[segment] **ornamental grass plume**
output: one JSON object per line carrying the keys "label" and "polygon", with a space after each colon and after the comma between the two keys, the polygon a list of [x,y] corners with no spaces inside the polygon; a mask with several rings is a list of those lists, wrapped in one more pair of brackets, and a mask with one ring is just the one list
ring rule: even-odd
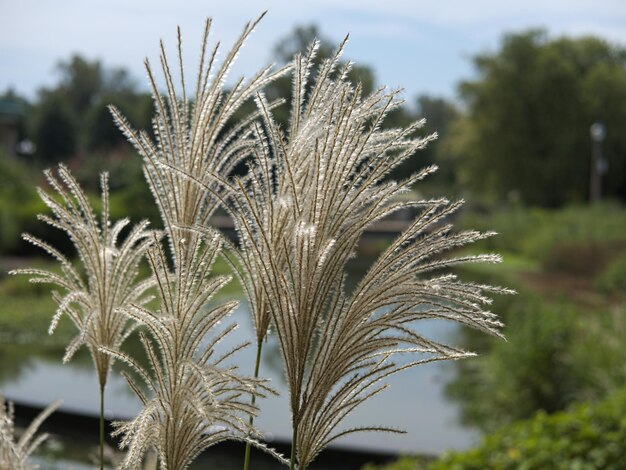
{"label": "ornamental grass plume", "polygon": [[[232,246],[226,253],[239,270],[254,316],[259,347],[272,323],[279,341],[289,392],[293,431],[291,468],[305,469],[322,449],[338,438],[357,431],[399,431],[374,424],[352,429],[337,429],[346,416],[361,404],[386,388],[383,380],[391,374],[428,362],[468,357],[473,354],[426,338],[419,334],[419,320],[438,318],[454,321],[499,337],[500,321],[484,307],[490,303],[489,294],[511,292],[503,288],[462,282],[455,275],[439,273],[442,269],[463,263],[500,262],[499,255],[458,256],[442,254],[493,234],[470,231],[455,233],[445,219],[463,204],[442,199],[401,201],[396,197],[437,169],[433,165],[400,181],[388,180],[389,172],[437,136],[414,137],[425,121],[418,121],[404,129],[380,129],[386,115],[401,104],[396,93],[380,89],[363,98],[361,88],[347,81],[350,64],[337,69],[345,41],[334,56],[322,62],[312,82],[309,78],[318,46],[315,42],[306,53],[295,56],[290,124],[285,132],[274,122],[269,104],[261,93],[256,99],[263,121],[254,128],[257,142],[247,175],[227,180],[217,173],[198,178],[187,171],[186,176],[211,193],[217,180],[221,183],[226,206],[234,219],[239,236],[239,247]],[[381,254],[351,293],[345,289],[346,267],[367,227],[394,212],[408,207],[419,212],[408,228]],[[410,363],[396,363],[396,356],[408,353],[421,356]],[[185,174],[184,170],[165,163],[176,174]]]}
{"label": "ornamental grass plume", "polygon": [[[351,429],[339,429],[344,418],[362,403],[385,389],[384,379],[394,373],[432,361],[465,358],[473,354],[421,336],[418,327],[421,319],[448,319],[500,337],[501,322],[487,309],[492,294],[512,292],[503,288],[465,282],[440,270],[464,263],[501,261],[498,255],[465,256],[446,253],[493,234],[473,231],[455,232],[445,220],[463,204],[442,199],[402,201],[397,197],[437,169],[433,165],[398,182],[388,179],[391,171],[437,136],[415,137],[425,121],[418,121],[403,129],[380,129],[385,117],[402,103],[397,94],[381,88],[368,96],[346,79],[351,65],[338,66],[345,41],[334,56],[322,62],[313,80],[309,79],[319,45],[315,42],[306,53],[294,58],[291,118],[285,131],[275,123],[271,111],[279,102],[268,103],[260,88],[290,68],[271,74],[267,67],[245,86],[241,79],[228,94],[221,89],[226,70],[255,23],[247,27],[213,82],[208,79],[213,62],[202,53],[195,100],[186,99],[179,34],[179,63],[183,96],[177,95],[164,51],[160,59],[167,84],[167,98],[160,95],[148,65],[156,106],[155,128],[156,144],[144,133],[135,132],[114,108],[115,120],[144,158],[146,176],[161,211],[173,259],[170,275],[161,247],[150,253],[152,269],[159,282],[161,305],[159,313],[132,307],[127,314],[146,325],[156,343],[163,345],[153,378],[138,369],[156,393],[171,381],[181,390],[196,390],[194,384],[230,373],[218,366],[207,368],[184,352],[194,347],[176,348],[171,354],[182,354],[170,363],[167,334],[183,338],[185,325],[192,325],[200,302],[183,281],[203,282],[204,274],[196,277],[198,250],[214,244],[208,218],[220,203],[231,213],[238,235],[238,245],[230,244],[224,254],[240,278],[251,306],[257,340],[257,375],[262,343],[271,326],[278,338],[288,386],[293,430],[291,468],[306,469],[318,453],[336,439],[357,431],[399,431],[374,424]],[[394,212],[409,208],[417,212],[417,217],[378,258],[351,292],[345,288],[347,266],[366,228]],[[164,399],[143,402],[160,408],[126,428],[128,436],[171,432],[179,422],[172,418],[163,421],[164,411],[178,405],[168,400],[181,396],[168,389]],[[248,389],[254,400],[258,380],[233,377],[237,411],[254,415],[254,402],[247,407],[239,398]],[[207,410],[204,423],[224,422],[235,431],[230,436],[243,439],[253,428],[231,414],[223,422]],[[236,108],[253,97],[259,111],[240,121],[229,122]],[[232,170],[244,159],[248,165],[247,175],[232,175]],[[400,353],[419,356],[409,363],[395,361]],[[161,448],[161,468],[174,468]],[[132,439],[143,453],[145,438]],[[155,356],[148,340],[143,340],[149,356]],[[187,364],[180,375],[172,364]],[[152,422],[159,430],[149,431]]]}
{"label": "ornamental grass plume", "polygon": [[133,421],[116,424],[124,446],[130,448],[122,468],[135,468],[150,447],[156,448],[162,470],[177,470],[186,468],[198,454],[211,445],[226,439],[242,440],[255,445],[281,459],[279,455],[252,439],[251,420],[257,410],[249,399],[270,391],[262,381],[241,376],[223,362],[245,345],[237,347],[220,357],[215,357],[214,346],[237,325],[232,325],[216,333],[217,327],[232,311],[238,303],[230,302],[211,308],[206,307],[213,294],[230,279],[211,276],[211,268],[220,251],[221,243],[215,231],[206,228],[209,218],[220,203],[214,194],[218,184],[212,183],[212,191],[205,191],[183,175],[173,173],[162,166],[161,161],[198,177],[208,173],[228,173],[249,153],[256,143],[250,124],[259,113],[234,121],[234,114],[265,85],[287,71],[286,67],[274,73],[269,65],[247,81],[240,79],[227,93],[223,88],[228,71],[241,47],[261,18],[247,25],[221,65],[216,68],[215,61],[219,44],[207,55],[207,42],[211,21],[207,20],[203,36],[201,57],[193,99],[188,99],[183,71],[181,34],[178,29],[178,65],[181,95],[177,93],[163,43],[160,60],[166,84],[166,96],[161,95],[148,60],[145,65],[151,82],[156,111],[154,122],[155,143],[145,132],[135,132],[116,108],[110,107],[115,121],[144,159],[144,173],[160,210],[171,255],[171,264],[160,241],[155,238],[148,258],[158,289],[158,308],[150,309],[135,305],[123,310],[127,315],[145,327],[150,336],[140,336],[151,366],[151,373],[145,370],[131,358],[114,351],[105,351],[131,365],[148,387],[151,398],[127,375],[128,382],[145,406]]}
{"label": "ornamental grass plume", "polygon": [[33,470],[39,466],[30,464],[28,460],[32,453],[48,438],[47,434],[36,434],[38,429],[46,418],[56,410],[60,404],[60,401],[55,401],[43,410],[29,425],[17,440],[16,439],[14,420],[14,411],[13,402],[6,403],[4,397],[0,394],[0,470]]}
{"label": "ornamental grass plume", "polygon": [[[288,71],[289,66],[273,72],[270,64],[247,81],[242,76],[229,91],[224,90],[224,84],[230,70],[241,48],[264,14],[254,21],[246,24],[241,34],[218,68],[216,63],[220,42],[209,52],[207,48],[211,19],[206,20],[202,43],[200,62],[196,78],[195,94],[188,96],[182,58],[182,36],[178,28],[178,68],[180,76],[180,92],[176,91],[175,82],[162,41],[160,60],[166,86],[166,95],[161,94],[149,61],[145,60],[146,69],[151,84],[155,110],[153,121],[154,142],[147,132],[134,130],[116,107],[110,106],[115,122],[144,160],[144,172],[168,233],[172,234],[181,227],[205,227],[220,202],[213,194],[219,186],[216,182],[210,183],[212,191],[206,191],[196,185],[182,174],[173,173],[162,166],[161,161],[180,169],[185,173],[199,178],[206,174],[228,174],[248,155],[255,144],[250,124],[260,116],[257,112],[240,118],[236,116],[245,102],[253,98],[263,87]],[[170,247],[175,258],[180,254],[181,246],[174,244]]]}
{"label": "ornamental grass plume", "polygon": [[108,173],[101,174],[102,204],[101,221],[97,218],[86,195],[65,165],[59,165],[56,172],[45,170],[45,176],[56,194],[50,195],[38,187],[40,197],[52,212],[53,216],[39,215],[39,219],[66,233],[75,247],[80,263],[75,265],[58,250],[46,242],[28,234],[23,235],[25,240],[42,249],[58,261],[60,272],[31,268],[14,270],[9,273],[31,275],[30,282],[39,283],[50,283],[59,289],[51,293],[58,307],[50,323],[49,334],[53,333],[62,316],[67,316],[79,331],[66,348],[63,363],[68,362],[81,346],[86,346],[90,353],[98,378],[100,390],[100,460],[103,467],[104,425],[104,392],[112,363],[112,357],[102,352],[101,347],[117,351],[137,326],[119,309],[127,304],[143,305],[151,300],[149,290],[153,284],[152,280],[142,280],[138,279],[139,267],[151,239],[147,221],[140,222],[130,230],[123,242],[119,243],[119,238],[130,222],[126,218],[111,224],[109,209]]}
{"label": "ornamental grass plume", "polygon": [[[221,287],[230,280],[227,276],[212,277],[208,275],[220,249],[219,237],[216,233],[203,236],[189,235],[192,240],[189,251],[182,251],[175,272],[170,272],[166,255],[157,239],[148,253],[148,260],[157,285],[159,308],[155,311],[135,305],[125,310],[126,314],[143,326],[150,336],[140,333],[140,340],[146,352],[150,369],[145,369],[131,357],[119,352],[106,350],[110,354],[131,366],[147,387],[147,393],[128,374],[124,374],[132,389],[141,400],[143,408],[132,421],[115,423],[116,429],[114,434],[122,436],[121,446],[129,449],[120,468],[138,468],[148,449],[156,449],[162,469],[184,469],[205,449],[219,442],[230,439],[246,441],[251,431],[246,418],[256,413],[256,408],[249,404],[250,394],[263,395],[263,391],[268,390],[261,381],[246,378],[237,374],[237,368],[225,364],[230,357],[246,345],[240,345],[219,356],[215,352],[215,346],[237,326],[233,323],[215,335],[218,325],[236,308],[237,302],[232,301],[207,309],[206,304]],[[214,332],[213,338],[207,341],[208,332]]]}

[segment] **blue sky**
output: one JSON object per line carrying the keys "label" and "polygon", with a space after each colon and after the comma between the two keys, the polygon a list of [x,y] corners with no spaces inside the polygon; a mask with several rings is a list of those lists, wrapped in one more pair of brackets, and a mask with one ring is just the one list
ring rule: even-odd
{"label": "blue sky", "polygon": [[220,38],[226,45],[232,42],[245,22],[267,8],[269,12],[241,54],[231,77],[252,73],[272,59],[272,47],[297,25],[317,23],[323,35],[338,41],[349,31],[351,38],[345,55],[360,64],[373,66],[379,84],[404,87],[409,100],[419,93],[454,97],[456,82],[472,76],[471,57],[479,52],[496,50],[503,33],[510,31],[520,31],[533,27],[545,27],[552,36],[594,34],[626,47],[626,0],[528,0],[524,1],[482,0],[443,0],[439,1],[403,0],[303,0],[290,2],[274,0],[182,0],[176,3],[156,0],[0,0],[0,91],[10,87],[29,97],[34,97],[38,88],[55,83],[58,79],[54,64],[76,52],[90,59],[99,58],[105,65],[127,68],[142,86],[146,82],[142,64],[145,56],[156,59],[159,37],[174,46],[176,24],[182,27],[186,45],[187,68],[191,70],[199,54],[199,43],[204,17],[214,17],[213,39]]}

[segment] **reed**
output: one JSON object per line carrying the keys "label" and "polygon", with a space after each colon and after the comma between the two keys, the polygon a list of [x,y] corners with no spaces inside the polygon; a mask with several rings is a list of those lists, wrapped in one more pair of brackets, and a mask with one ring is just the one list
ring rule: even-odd
{"label": "reed", "polygon": [[150,233],[147,221],[140,222],[131,229],[123,242],[119,242],[120,237],[129,224],[129,220],[125,219],[111,223],[109,212],[108,174],[101,174],[102,201],[102,212],[100,221],[95,214],[86,195],[65,165],[59,165],[56,171],[46,170],[45,175],[55,194],[49,194],[39,188],[40,196],[53,215],[39,215],[40,220],[66,233],[74,246],[80,262],[75,265],[68,257],[46,242],[28,234],[22,238],[45,251],[58,262],[59,272],[32,268],[14,270],[9,274],[21,274],[30,276],[30,282],[52,284],[57,290],[52,291],[52,296],[58,306],[50,324],[49,333],[53,333],[61,317],[67,316],[79,331],[66,348],[62,362],[68,362],[80,347],[85,346],[89,351],[98,377],[100,398],[100,468],[104,467],[104,392],[112,364],[112,356],[101,352],[102,348],[118,351],[123,343],[136,328],[136,324],[119,310],[126,304],[144,305],[152,299],[149,291],[153,284],[152,279],[139,280],[139,266],[150,243]]}
{"label": "reed", "polygon": [[[219,195],[235,222],[239,236],[239,246],[232,245],[226,254],[240,274],[254,317],[259,345],[271,325],[279,341],[289,390],[293,432],[291,468],[305,469],[320,451],[340,437],[362,431],[399,432],[392,428],[374,424],[345,429],[339,427],[348,414],[387,387],[383,380],[390,375],[428,362],[469,357],[473,354],[429,339],[419,334],[419,321],[436,318],[454,321],[499,337],[501,324],[488,309],[491,294],[511,293],[508,289],[465,282],[441,270],[463,263],[500,263],[499,255],[455,256],[457,248],[493,235],[474,231],[456,232],[445,219],[459,209],[463,201],[451,202],[444,199],[405,201],[397,198],[437,169],[432,165],[398,182],[388,179],[389,172],[437,137],[416,135],[424,123],[423,119],[403,129],[380,129],[387,114],[402,104],[397,92],[380,89],[368,96],[347,80],[350,64],[339,68],[344,42],[333,57],[323,61],[310,80],[318,43],[294,58],[290,125],[284,130],[274,122],[270,105],[261,93],[255,98],[262,119],[253,126],[256,141],[246,175],[229,178],[214,172],[201,176],[162,160],[161,165],[176,175],[183,175],[206,191]],[[366,228],[397,210],[412,209],[419,214],[407,229],[381,254],[351,293],[345,289],[346,269]],[[410,362],[396,362],[400,354],[418,356]]]}
{"label": "reed", "polygon": [[[422,336],[419,323],[431,319],[449,320],[499,337],[502,324],[489,309],[492,295],[512,293],[507,288],[466,282],[448,271],[459,264],[501,262],[497,254],[465,256],[457,249],[493,235],[476,231],[455,232],[449,219],[464,203],[445,199],[409,200],[400,197],[437,169],[433,165],[397,181],[390,178],[391,171],[435,139],[437,134],[419,136],[424,119],[398,129],[383,129],[384,118],[403,104],[398,92],[380,88],[368,96],[347,78],[351,65],[340,62],[347,38],[332,56],[316,67],[317,41],[283,68],[264,67],[250,79],[241,78],[228,90],[224,84],[235,58],[263,15],[247,24],[219,66],[216,60],[220,45],[207,48],[211,20],[206,21],[194,91],[187,93],[179,28],[177,66],[171,67],[162,42],[160,60],[165,86],[162,94],[149,61],[145,63],[154,98],[153,138],[145,131],[135,131],[116,108],[110,107],[115,122],[143,158],[145,176],[161,215],[164,231],[150,231],[145,220],[128,230],[128,220],[110,222],[107,173],[102,174],[102,213],[99,220],[80,186],[65,166],[44,172],[54,193],[38,192],[52,213],[39,219],[66,233],[77,250],[78,265],[47,242],[27,234],[24,238],[58,260],[59,272],[31,268],[11,271],[56,286],[52,295],[58,306],[49,328],[52,334],[61,316],[67,316],[79,330],[62,358],[66,363],[82,345],[89,350],[99,379],[101,403],[100,466],[104,466],[104,389],[114,360],[126,364],[136,375],[123,374],[144,407],[133,420],[115,423],[115,432],[127,452],[120,468],[140,468],[148,452],[156,451],[161,470],[184,470],[203,450],[226,439],[238,440],[266,451],[293,469],[305,470],[325,447],[348,434],[367,431],[402,432],[376,423],[345,429],[342,421],[359,406],[386,389],[388,376],[429,362],[470,357],[472,353]],[[256,400],[274,391],[258,375],[263,342],[271,330],[278,339],[289,391],[293,439],[289,461],[260,442],[253,421],[258,412]],[[231,362],[244,343],[218,355],[217,346],[237,325],[224,325],[238,302],[216,300],[216,294],[231,278],[211,273],[218,256],[225,256],[244,289],[254,321],[257,353],[254,377],[243,376]],[[353,290],[346,289],[347,268],[367,228],[400,209],[417,214],[410,224],[377,258]],[[22,462],[41,440],[31,441],[36,428],[52,408],[35,421],[17,445],[12,444],[12,413],[0,400],[0,442]],[[292,73],[290,120],[284,129],[275,122],[272,110],[286,100],[267,101],[263,87],[287,73]],[[231,243],[209,225],[218,206],[227,210],[235,224],[239,241]],[[148,367],[121,351],[122,343],[137,329]],[[140,280],[139,264],[146,259],[152,274]],[[241,106],[253,100],[257,110],[242,116]],[[248,166],[244,176],[232,171],[243,162]],[[246,448],[244,468],[249,469],[250,447]]]}
{"label": "reed", "polygon": [[7,470],[31,470],[39,467],[29,463],[28,459],[37,448],[48,438],[48,434],[41,434],[37,435],[37,431],[43,422],[60,405],[60,401],[54,402],[44,409],[29,425],[21,434],[18,439],[15,432],[14,417],[14,408],[12,402],[6,403],[4,397],[0,394],[0,469]]}
{"label": "reed", "polygon": [[219,184],[213,183],[211,192],[199,187],[183,175],[173,173],[162,166],[162,161],[195,175],[210,173],[228,174],[249,153],[256,143],[250,124],[260,116],[258,112],[237,121],[232,121],[238,109],[268,83],[286,72],[287,67],[272,73],[272,66],[265,67],[249,80],[240,79],[228,92],[223,89],[225,79],[238,52],[261,18],[247,24],[220,66],[215,63],[219,43],[208,53],[207,42],[211,21],[207,20],[202,42],[202,50],[193,97],[188,97],[182,59],[182,37],[178,29],[178,67],[180,83],[178,92],[162,42],[160,60],[165,81],[166,94],[162,96],[148,60],[146,66],[152,87],[156,111],[154,119],[154,143],[145,131],[135,132],[115,107],[111,109],[115,121],[144,159],[144,172],[162,216],[169,257],[159,239],[154,238],[148,258],[157,287],[159,303],[155,310],[136,305],[123,309],[124,313],[145,327],[149,335],[140,337],[152,368],[145,370],[132,358],[110,349],[105,351],[131,365],[151,392],[150,397],[127,375],[128,382],[145,406],[137,418],[127,423],[118,423],[116,433],[122,435],[122,445],[130,448],[122,468],[135,468],[150,447],[157,449],[161,469],[185,469],[202,450],[225,439],[241,440],[256,446],[278,458],[282,457],[256,440],[252,420],[257,411],[253,398],[272,391],[261,380],[241,376],[225,362],[246,344],[239,346],[216,358],[214,347],[237,325],[231,325],[222,330],[218,328],[236,306],[237,302],[230,302],[210,308],[206,307],[213,295],[229,278],[211,276],[211,267],[221,250],[221,237],[208,227],[208,220],[221,202],[215,195]]}

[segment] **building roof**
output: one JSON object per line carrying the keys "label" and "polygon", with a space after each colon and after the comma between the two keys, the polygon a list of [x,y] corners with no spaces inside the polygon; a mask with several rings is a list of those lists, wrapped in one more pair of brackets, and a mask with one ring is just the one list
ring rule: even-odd
{"label": "building roof", "polygon": [[4,117],[11,117],[20,118],[24,116],[25,112],[22,105],[19,101],[10,98],[4,97],[0,97],[0,114]]}

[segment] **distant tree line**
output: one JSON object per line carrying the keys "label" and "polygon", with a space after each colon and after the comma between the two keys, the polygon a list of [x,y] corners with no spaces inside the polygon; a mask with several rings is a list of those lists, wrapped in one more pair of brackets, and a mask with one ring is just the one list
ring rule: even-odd
{"label": "distant tree line", "polygon": [[[423,95],[392,113],[386,121],[387,126],[402,126],[420,116],[428,118],[424,133],[438,132],[440,139],[398,169],[396,176],[412,172],[429,163],[439,163],[440,171],[426,186],[433,185],[456,196],[466,191],[477,201],[518,201],[525,204],[553,207],[588,200],[591,165],[591,140],[588,129],[593,122],[602,122],[607,131],[602,153],[609,166],[603,182],[603,196],[625,201],[626,197],[626,134],[622,130],[626,124],[626,49],[593,37],[551,39],[545,31],[535,30],[505,36],[498,51],[474,56],[473,61],[477,73],[474,79],[459,83],[459,102]],[[55,87],[40,90],[36,100],[30,103],[9,91],[4,96],[21,102],[28,111],[22,134],[36,142],[36,160],[46,164],[75,157],[84,161],[94,154],[101,156],[128,149],[120,132],[115,128],[106,106],[111,103],[119,107],[138,128],[151,129],[152,102],[148,94],[139,89],[126,70],[106,68],[101,62],[74,56],[58,65],[60,80]],[[321,36],[315,25],[297,28],[276,46],[274,53],[278,62],[288,62],[296,51],[306,50],[312,39]],[[363,95],[371,92],[376,86],[374,70],[366,66],[353,66],[349,76],[362,84]],[[284,78],[273,83],[266,91],[269,98],[289,95],[290,79]],[[322,37],[318,60],[331,56],[336,45]],[[286,126],[287,104],[275,110],[276,120]]]}
{"label": "distant tree line", "polygon": [[448,142],[458,170],[461,183],[477,192],[499,198],[514,196],[526,204],[552,207],[588,200],[591,163],[591,148],[590,125],[599,121],[607,128],[603,148],[608,167],[604,179],[604,195],[626,201],[626,49],[593,37],[550,39],[544,30],[507,35],[497,53],[477,55],[473,60],[477,73],[475,80],[461,82],[459,90],[465,112],[454,123]]}

